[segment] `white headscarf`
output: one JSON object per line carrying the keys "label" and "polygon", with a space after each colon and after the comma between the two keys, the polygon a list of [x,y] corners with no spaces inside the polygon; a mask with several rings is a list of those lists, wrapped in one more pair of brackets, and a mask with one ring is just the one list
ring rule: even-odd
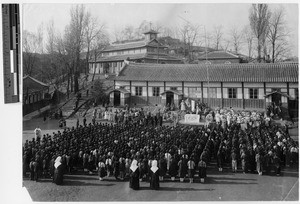
{"label": "white headscarf", "polygon": [[58,156],[55,161],[54,167],[57,168],[61,165],[61,160],[62,160],[61,156]]}
{"label": "white headscarf", "polygon": [[157,164],[157,160],[153,160],[152,163],[151,171],[154,173],[158,170]]}
{"label": "white headscarf", "polygon": [[131,169],[134,173],[138,167],[137,164],[137,160],[133,160],[131,164],[130,170]]}

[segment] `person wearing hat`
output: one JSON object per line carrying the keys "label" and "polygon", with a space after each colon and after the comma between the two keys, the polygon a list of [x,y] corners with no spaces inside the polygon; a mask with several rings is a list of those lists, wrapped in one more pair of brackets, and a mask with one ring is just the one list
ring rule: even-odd
{"label": "person wearing hat", "polygon": [[63,183],[63,171],[64,171],[62,163],[62,157],[60,156],[58,156],[55,161],[54,168],[55,166],[54,173],[54,180],[53,178],[54,183],[58,185],[62,185]]}
{"label": "person wearing hat", "polygon": [[140,185],[139,182],[139,168],[137,164],[137,160],[133,160],[130,167],[130,171],[129,176],[130,176],[129,187],[135,190],[139,190]]}
{"label": "person wearing hat", "polygon": [[153,160],[152,163],[152,165],[150,169],[150,188],[156,190],[158,190],[160,186],[159,183],[159,168],[157,166],[157,160]]}

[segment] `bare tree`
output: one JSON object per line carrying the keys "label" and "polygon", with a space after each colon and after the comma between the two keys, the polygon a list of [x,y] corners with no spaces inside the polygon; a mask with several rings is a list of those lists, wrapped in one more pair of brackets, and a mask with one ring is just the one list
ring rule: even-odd
{"label": "bare tree", "polygon": [[100,38],[107,39],[105,29],[105,24],[101,24],[97,18],[92,16],[90,12],[87,12],[85,16],[85,42],[87,51],[86,56],[86,61],[85,74],[87,74],[87,70],[89,65],[90,53],[91,50],[94,49],[98,49],[98,46],[95,47],[92,45],[96,43],[94,42],[102,39]]}
{"label": "bare tree", "polygon": [[50,54],[50,53],[54,53],[55,47],[55,28],[53,19],[51,20],[50,20],[47,26],[47,39],[46,48],[46,52]]}
{"label": "bare tree", "polygon": [[220,50],[219,49],[221,46],[223,33],[222,31],[223,27],[220,25],[219,26],[215,26],[214,29],[213,36],[212,36],[214,43],[214,47],[216,50]]}
{"label": "bare tree", "polygon": [[[73,7],[72,7],[70,11],[70,13],[71,19],[69,25],[66,27],[65,32],[65,41],[67,44],[67,52],[69,56],[70,54],[72,61],[72,72],[71,76],[72,75],[74,79],[74,91],[76,94],[79,90],[79,84],[78,80],[80,72],[79,67],[80,69],[80,54],[83,49],[84,43],[85,20],[86,13],[85,8],[83,5],[77,5]],[[72,83],[72,79],[71,77],[71,81]]]}
{"label": "bare tree", "polygon": [[275,10],[275,12],[273,12],[269,22],[269,26],[268,39],[271,45],[272,61],[273,63],[278,60],[279,57],[285,55],[288,49],[288,44],[286,39],[289,35],[288,30],[286,27],[286,23],[284,18],[285,16],[285,12],[282,6],[280,8]]}
{"label": "bare tree", "polygon": [[98,57],[102,54],[102,52],[105,48],[105,47],[109,45],[109,43],[108,36],[104,33],[101,34],[103,35],[97,35],[93,42],[92,40],[91,47],[93,51],[93,55],[92,57],[94,60],[94,70],[93,74],[92,81],[94,81],[94,79],[96,71],[96,65]]}
{"label": "bare tree", "polygon": [[246,25],[243,29],[243,38],[245,43],[247,44],[248,58],[251,59],[253,54],[253,44],[254,36],[252,31],[249,25]]}
{"label": "bare tree", "polygon": [[36,63],[38,59],[37,58],[38,49],[37,36],[33,33],[30,32],[26,30],[24,30],[22,34],[23,38],[23,44],[22,42],[23,52],[23,71],[24,75],[28,75],[32,76],[34,72]]}
{"label": "bare tree", "polygon": [[251,28],[257,40],[257,57],[259,62],[261,62],[261,54],[263,50],[265,55],[266,55],[266,37],[268,33],[269,24],[269,20],[271,16],[269,9],[267,4],[253,4],[250,10],[249,19]]}
{"label": "bare tree", "polygon": [[42,54],[44,53],[44,37],[43,39],[44,33],[44,27],[42,22],[38,27],[37,32],[37,42],[39,47],[38,48],[38,52]]}
{"label": "bare tree", "polygon": [[230,29],[230,38],[231,38],[230,42],[231,42],[234,49],[235,53],[239,53],[242,47],[243,34],[239,29],[238,27],[234,26]]}
{"label": "bare tree", "polygon": [[226,51],[228,50],[230,43],[231,45],[231,40],[229,39],[224,38],[222,41],[223,41],[222,45],[221,46],[222,49]]}
{"label": "bare tree", "polygon": [[125,40],[133,40],[135,38],[134,31],[134,27],[130,25],[128,25],[121,31],[123,32],[121,32],[124,37]]}
{"label": "bare tree", "polygon": [[193,60],[191,55],[192,49],[196,40],[199,36],[199,27],[198,25],[194,25],[188,21],[182,18],[185,22],[181,28],[179,28],[179,33],[181,38],[184,45],[185,52],[185,56],[189,57],[188,58],[189,63],[190,62]]}

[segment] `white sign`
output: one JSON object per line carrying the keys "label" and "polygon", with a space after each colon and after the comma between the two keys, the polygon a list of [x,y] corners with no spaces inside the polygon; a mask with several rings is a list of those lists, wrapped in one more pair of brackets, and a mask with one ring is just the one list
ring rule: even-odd
{"label": "white sign", "polygon": [[186,114],[185,117],[185,123],[199,123],[200,119],[200,116],[196,114]]}

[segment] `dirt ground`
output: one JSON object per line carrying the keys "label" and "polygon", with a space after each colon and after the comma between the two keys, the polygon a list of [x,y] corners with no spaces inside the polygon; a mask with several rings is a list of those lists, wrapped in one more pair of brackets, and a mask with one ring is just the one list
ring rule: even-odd
{"label": "dirt ground", "polygon": [[297,169],[285,169],[280,177],[273,175],[269,176],[265,175],[261,176],[255,174],[231,173],[229,169],[225,169],[222,173],[218,172],[214,169],[208,169],[208,177],[205,184],[197,182],[193,183],[186,182],[182,183],[177,180],[174,182],[169,179],[160,183],[160,190],[156,191],[150,189],[148,182],[140,182],[141,189],[137,191],[130,189],[128,181],[117,181],[112,177],[107,178],[103,181],[98,180],[97,175],[65,175],[64,180],[64,185],[60,186],[52,183],[50,179],[42,179],[40,182],[30,181],[28,177],[23,180],[23,184],[28,191],[33,201],[295,201],[299,200],[299,175]]}

